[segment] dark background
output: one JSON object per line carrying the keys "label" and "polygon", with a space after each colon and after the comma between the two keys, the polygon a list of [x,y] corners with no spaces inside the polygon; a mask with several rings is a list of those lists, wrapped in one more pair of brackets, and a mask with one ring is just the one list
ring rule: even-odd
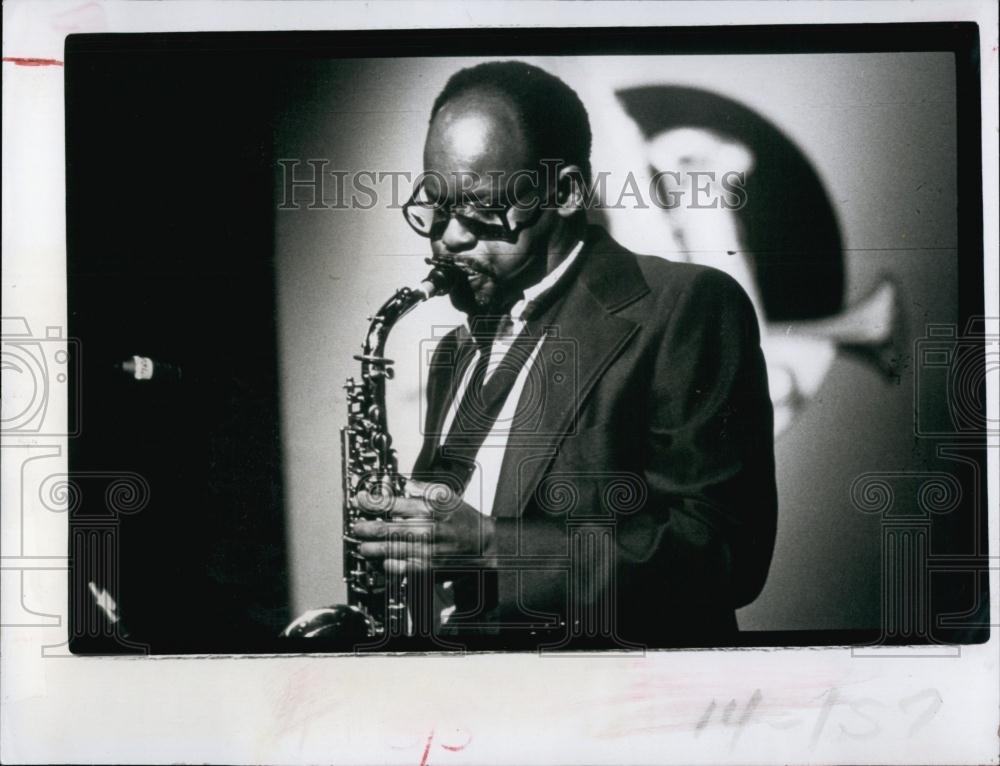
{"label": "dark background", "polygon": [[[247,55],[226,51],[191,53],[146,50],[116,43],[73,56],[71,41],[66,72],[67,114],[67,195],[69,331],[81,341],[82,433],[71,441],[72,472],[132,470],[147,478],[151,491],[147,508],[118,520],[118,606],[131,637],[156,647],[185,650],[234,650],[274,636],[288,618],[280,439],[278,425],[272,253],[273,224],[270,90],[266,70]],[[135,353],[180,366],[181,380],[139,383],[113,367]],[[84,527],[107,515],[104,507],[88,506],[86,499],[71,522]],[[86,577],[76,577],[72,589],[76,595],[87,589]]]}

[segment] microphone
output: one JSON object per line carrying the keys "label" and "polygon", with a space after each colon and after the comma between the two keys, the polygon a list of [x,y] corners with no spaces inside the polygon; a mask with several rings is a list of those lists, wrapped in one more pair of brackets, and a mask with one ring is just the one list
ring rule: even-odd
{"label": "microphone", "polygon": [[134,354],[131,358],[115,364],[115,368],[132,377],[137,381],[180,382],[183,376],[181,367],[177,365]]}

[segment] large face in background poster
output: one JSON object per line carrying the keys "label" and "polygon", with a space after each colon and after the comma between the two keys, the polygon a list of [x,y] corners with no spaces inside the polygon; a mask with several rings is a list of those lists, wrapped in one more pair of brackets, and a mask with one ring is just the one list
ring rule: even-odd
{"label": "large face in background poster", "polygon": [[[871,286],[871,292],[848,306],[845,301],[847,259],[836,209],[815,167],[794,140],[756,110],[711,90],[670,84],[617,85],[597,77],[589,81],[592,98],[602,105],[597,122],[605,133],[619,137],[605,159],[611,164],[612,193],[602,198],[608,222],[616,237],[625,242],[663,243],[664,257],[714,266],[733,275],[754,301],[762,331],[775,417],[775,434],[782,434],[817,395],[838,353],[854,353],[890,380],[898,376],[902,362],[900,304],[896,286],[888,275]],[[645,201],[631,197],[636,189],[646,191]],[[647,70],[641,81],[656,79]]]}

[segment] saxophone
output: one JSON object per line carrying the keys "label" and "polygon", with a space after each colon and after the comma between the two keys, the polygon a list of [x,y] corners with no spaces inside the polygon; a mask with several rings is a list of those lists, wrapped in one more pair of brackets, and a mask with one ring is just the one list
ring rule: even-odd
{"label": "saxophone", "polygon": [[[396,453],[388,429],[385,392],[386,381],[393,377],[393,360],[384,357],[385,344],[390,331],[400,319],[422,301],[449,292],[461,272],[450,256],[436,256],[425,260],[434,267],[419,286],[399,288],[370,319],[361,354],[353,357],[360,362],[360,379],[348,378],[346,384],[348,411],[347,425],[341,429],[343,509],[344,573],[349,602],[307,611],[287,626],[280,636],[287,638],[327,639],[350,645],[368,641],[372,647],[410,632],[405,578],[386,576],[380,567],[372,565],[356,551],[359,541],[350,536],[354,523],[363,518],[383,518],[391,507],[392,498],[406,493],[405,480],[399,473]],[[374,499],[381,510],[369,511],[359,507],[358,496],[362,491]]]}

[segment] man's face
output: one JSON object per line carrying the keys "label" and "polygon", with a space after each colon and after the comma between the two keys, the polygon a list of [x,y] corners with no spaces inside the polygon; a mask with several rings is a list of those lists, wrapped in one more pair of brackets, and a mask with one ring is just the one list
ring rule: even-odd
{"label": "man's face", "polygon": [[[532,158],[512,106],[503,97],[469,92],[447,102],[435,116],[429,129],[424,152],[425,183],[428,196],[455,206],[477,201],[486,205],[496,200],[526,204],[544,195],[538,184],[545,180],[525,171],[538,169],[537,162]],[[442,230],[432,236],[431,246],[434,254],[455,256],[469,274],[451,293],[453,305],[467,313],[492,313],[506,310],[512,294],[538,281],[545,272],[546,255],[554,216],[552,211],[543,211],[534,224],[519,231],[514,242],[486,237],[474,224],[460,216],[450,216]],[[531,219],[531,209],[512,210],[507,219],[516,222]]]}

